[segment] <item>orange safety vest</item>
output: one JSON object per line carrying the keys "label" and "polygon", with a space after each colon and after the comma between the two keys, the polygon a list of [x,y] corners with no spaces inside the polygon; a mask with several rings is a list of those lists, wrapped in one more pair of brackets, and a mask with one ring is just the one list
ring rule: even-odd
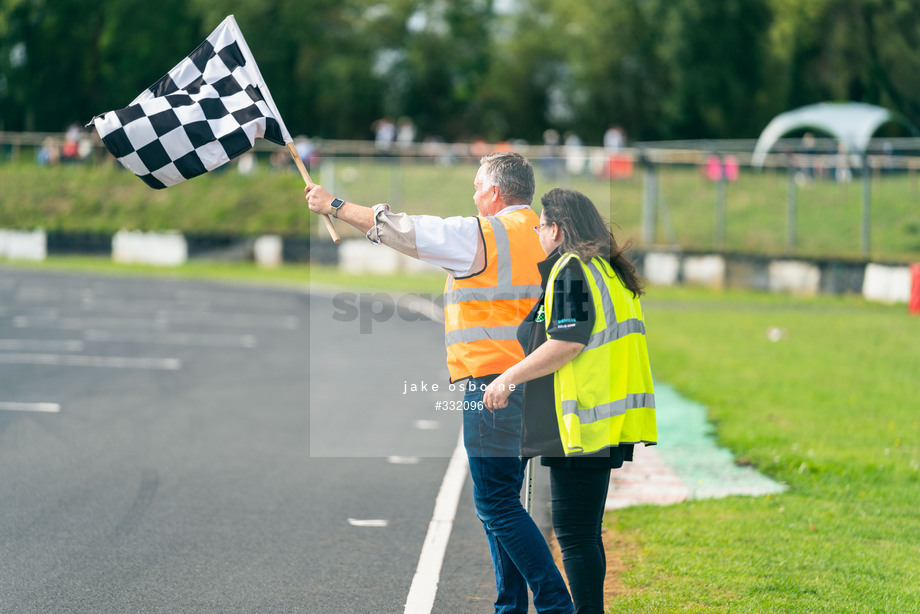
{"label": "orange safety vest", "polygon": [[486,263],[482,272],[466,277],[448,277],[444,292],[445,340],[450,381],[454,382],[471,376],[475,378],[502,373],[525,357],[516,336],[517,328],[542,294],[541,277],[537,266],[546,256],[533,229],[540,221],[533,209],[525,208],[500,216],[478,217],[485,249]]}

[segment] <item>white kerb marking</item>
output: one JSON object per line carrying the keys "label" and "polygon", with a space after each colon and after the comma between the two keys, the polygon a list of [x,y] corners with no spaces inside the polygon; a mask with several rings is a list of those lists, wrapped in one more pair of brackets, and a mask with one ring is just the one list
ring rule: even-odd
{"label": "white kerb marking", "polygon": [[449,463],[436,500],[434,510],[407,598],[404,614],[430,614],[434,603],[441,569],[462,489],[467,473],[467,461],[461,433]]}
{"label": "white kerb marking", "polygon": [[32,412],[59,413],[61,409],[60,404],[55,403],[37,402],[0,402],[0,411],[15,411]]}

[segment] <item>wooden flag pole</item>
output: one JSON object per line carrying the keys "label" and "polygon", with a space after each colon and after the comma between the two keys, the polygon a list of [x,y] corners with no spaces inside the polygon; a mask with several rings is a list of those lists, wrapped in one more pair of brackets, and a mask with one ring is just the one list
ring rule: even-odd
{"label": "wooden flag pole", "polygon": [[[309,185],[314,184],[307,171],[293,142],[288,142],[287,147],[290,152],[301,175],[305,182],[305,185]],[[325,214],[321,216],[332,239],[337,245],[341,240],[330,219],[329,216]]]}

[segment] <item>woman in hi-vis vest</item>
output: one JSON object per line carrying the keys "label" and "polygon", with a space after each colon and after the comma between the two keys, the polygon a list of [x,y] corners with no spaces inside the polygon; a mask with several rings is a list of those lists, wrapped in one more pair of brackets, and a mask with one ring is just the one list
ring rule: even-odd
{"label": "woman in hi-vis vest", "polygon": [[543,196],[540,223],[535,229],[548,258],[539,264],[544,294],[518,329],[518,337],[527,357],[503,373],[486,389],[483,400],[486,408],[500,413],[506,405],[510,388],[525,382],[521,455],[525,457],[542,456],[541,464],[550,467],[553,525],[577,614],[604,613],[603,592],[606,563],[601,528],[611,470],[632,459],[634,444],[654,445],[657,439],[653,384],[646,345],[645,324],[639,299],[644,282],[592,202],[578,191],[556,188]]}

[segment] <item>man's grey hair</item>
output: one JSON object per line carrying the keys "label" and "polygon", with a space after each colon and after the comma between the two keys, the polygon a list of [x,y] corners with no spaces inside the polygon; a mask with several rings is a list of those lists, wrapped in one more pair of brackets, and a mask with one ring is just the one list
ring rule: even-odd
{"label": "man's grey hair", "polygon": [[535,181],[533,168],[529,161],[522,155],[512,152],[496,152],[482,157],[480,162],[485,168],[485,178],[489,186],[497,186],[504,201],[509,205],[518,204],[531,204],[535,190]]}

